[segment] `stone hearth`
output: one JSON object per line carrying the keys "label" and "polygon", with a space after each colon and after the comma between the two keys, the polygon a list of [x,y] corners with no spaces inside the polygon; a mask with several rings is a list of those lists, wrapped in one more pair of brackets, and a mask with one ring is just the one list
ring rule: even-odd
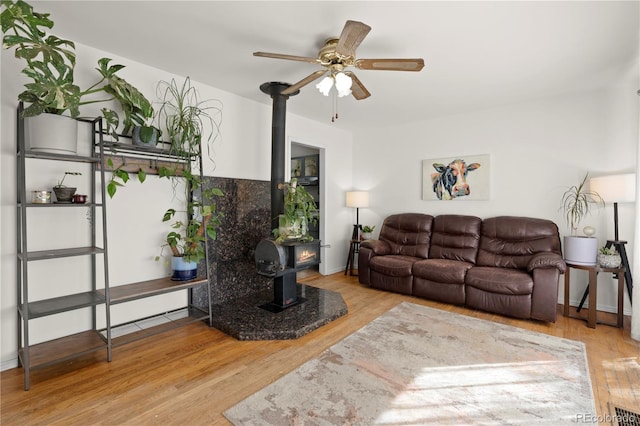
{"label": "stone hearth", "polygon": [[[271,232],[270,203],[270,182],[253,180],[211,177],[205,177],[204,186],[220,188],[225,195],[217,200],[218,211],[224,215],[216,241],[209,241],[209,259],[208,266],[211,285],[211,298],[214,308],[212,312],[214,327],[241,340],[266,340],[295,339],[347,313],[346,304],[339,293],[304,285],[297,284],[298,296],[304,298],[305,302],[274,313],[258,307],[274,300],[273,279],[257,274],[254,255],[255,248],[262,239],[269,237]],[[207,306],[206,288],[195,288],[192,294],[193,303],[203,308]]]}
{"label": "stone hearth", "polygon": [[273,300],[273,291],[269,290],[254,293],[213,307],[213,326],[218,329],[240,340],[275,340],[296,339],[346,314],[347,307],[342,297],[339,293],[302,284],[297,284],[297,296],[305,301],[276,313],[264,309],[260,306]]}

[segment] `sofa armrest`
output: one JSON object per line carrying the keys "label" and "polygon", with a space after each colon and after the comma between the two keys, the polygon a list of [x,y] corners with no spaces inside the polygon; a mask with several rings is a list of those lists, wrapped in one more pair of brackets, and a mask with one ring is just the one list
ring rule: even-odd
{"label": "sofa armrest", "polygon": [[559,254],[550,252],[542,252],[534,255],[527,266],[528,273],[532,273],[535,269],[542,268],[556,268],[560,273],[564,273],[566,269],[566,264],[563,259]]}
{"label": "sofa armrest", "polygon": [[369,239],[371,240],[364,240],[359,247],[363,248],[367,248],[371,250],[373,255],[386,255],[391,254],[391,247],[386,241]]}

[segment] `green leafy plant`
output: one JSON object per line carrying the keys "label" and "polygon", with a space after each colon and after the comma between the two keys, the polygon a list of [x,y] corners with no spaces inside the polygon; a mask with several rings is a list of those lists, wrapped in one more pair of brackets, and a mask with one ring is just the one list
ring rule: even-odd
{"label": "green leafy plant", "polygon": [[63,179],[60,179],[55,187],[56,188],[61,188],[66,186],[63,184],[65,179],[68,175],[72,175],[76,176],[78,175],[82,175],[82,173],[78,172],[67,172],[69,171],[65,172],[62,178]]}
{"label": "green leafy plant", "polygon": [[[144,125],[153,117],[154,112],[150,102],[134,87],[116,74],[125,65],[109,65],[110,58],[100,58],[97,69],[101,79],[84,91],[74,83],[74,73],[76,62],[75,43],[47,33],[55,26],[48,13],[36,13],[32,6],[21,0],[16,1],[2,0],[0,6],[2,12],[0,16],[3,34],[3,49],[15,48],[15,57],[24,60],[27,65],[21,72],[32,80],[25,84],[25,89],[17,98],[27,104],[22,114],[25,118],[45,113],[64,114],[67,110],[73,119],[80,115],[79,106],[115,100],[121,105],[124,114],[123,127],[123,134],[128,135],[133,125]],[[118,139],[117,129],[120,121],[117,113],[109,108],[102,108],[101,111],[107,125],[107,131]],[[111,97],[103,99],[82,99],[103,91]]]}
{"label": "green leafy plant", "polygon": [[618,254],[615,248],[616,247],[606,247],[604,246],[599,249],[599,253],[605,255],[616,255]]}
{"label": "green leafy plant", "polygon": [[[186,262],[198,262],[205,257],[205,246],[207,237],[215,240],[217,236],[217,230],[220,225],[223,215],[217,209],[214,199],[216,197],[223,196],[223,192],[218,188],[203,188],[199,177],[185,171],[183,177],[187,179],[192,190],[200,194],[201,198],[193,197],[187,204],[187,209],[183,211],[188,217],[187,221],[177,220],[171,223],[172,230],[166,236],[166,242],[161,248],[169,247],[173,256],[182,256]],[[171,208],[166,211],[163,217],[163,222],[171,222],[180,211]],[[162,254],[162,249],[160,255],[155,258],[159,260]]]}
{"label": "green leafy plant", "polygon": [[277,242],[281,242],[287,239],[301,235],[300,239],[310,241],[314,239],[308,233],[308,224],[317,223],[317,206],[312,195],[310,195],[302,185],[298,185],[297,178],[292,178],[290,182],[278,184],[278,188],[284,190],[284,212],[281,216],[280,221],[281,225],[279,229],[272,230]]}
{"label": "green leafy plant", "polygon": [[211,158],[210,146],[220,134],[222,103],[215,99],[201,100],[196,88],[192,86],[190,78],[186,77],[182,84],[178,84],[175,79],[159,82],[156,89],[159,97],[162,101],[157,114],[158,125],[165,129],[165,139],[170,143],[171,151],[175,154],[185,157],[200,153],[202,143],[206,144],[209,157]]}
{"label": "green leafy plant", "polygon": [[375,225],[373,226],[363,225],[362,227],[362,231],[365,233],[372,233],[374,231],[375,227]]}
{"label": "green leafy plant", "polygon": [[580,184],[569,187],[563,194],[561,208],[565,213],[565,218],[567,223],[570,227],[574,236],[577,232],[577,229],[579,224],[590,211],[592,205],[604,205],[604,201],[597,192],[587,190],[586,185],[588,174],[587,173]]}
{"label": "green leafy plant", "polygon": [[[111,157],[107,159],[107,164],[112,170],[112,177],[107,186],[107,192],[110,198],[114,197],[119,187],[124,187],[130,179],[130,173],[123,169],[125,165],[124,163],[116,168]],[[146,179],[147,174],[143,169],[139,169],[136,175],[140,183],[144,183]]]}

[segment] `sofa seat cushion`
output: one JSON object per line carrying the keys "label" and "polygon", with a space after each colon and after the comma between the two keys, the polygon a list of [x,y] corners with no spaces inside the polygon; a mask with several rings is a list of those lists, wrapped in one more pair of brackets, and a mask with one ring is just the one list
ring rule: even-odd
{"label": "sofa seat cushion", "polygon": [[413,256],[391,255],[385,256],[376,256],[371,259],[370,264],[370,269],[373,271],[389,277],[400,277],[411,276],[413,264],[421,258],[411,257]]}
{"label": "sofa seat cushion", "polygon": [[479,267],[477,266],[470,269],[466,274],[465,281],[467,285],[486,292],[510,295],[528,295],[532,294],[534,285],[532,276],[523,271],[515,269],[492,267]]}
{"label": "sofa seat cushion", "polygon": [[473,267],[472,263],[454,260],[444,259],[426,259],[416,262],[413,266],[413,273],[414,277],[428,280],[434,282],[443,283],[464,284],[467,271]]}

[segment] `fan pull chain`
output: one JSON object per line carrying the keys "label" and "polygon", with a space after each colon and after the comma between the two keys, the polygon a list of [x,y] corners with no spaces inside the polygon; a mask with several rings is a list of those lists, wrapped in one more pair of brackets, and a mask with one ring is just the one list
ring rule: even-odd
{"label": "fan pull chain", "polygon": [[334,122],[338,119],[338,116],[337,95],[335,91],[333,91],[332,93],[333,99],[333,103],[332,101],[333,106],[332,111],[332,116],[331,121]]}

